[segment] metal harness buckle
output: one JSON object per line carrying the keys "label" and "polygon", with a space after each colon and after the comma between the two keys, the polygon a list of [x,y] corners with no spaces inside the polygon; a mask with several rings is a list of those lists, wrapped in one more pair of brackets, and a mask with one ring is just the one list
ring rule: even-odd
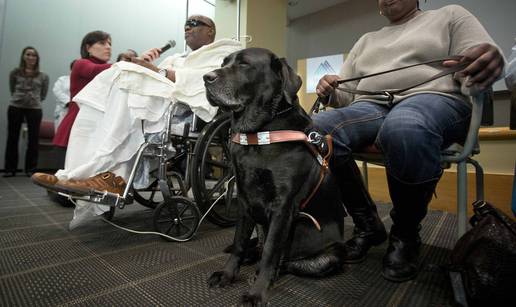
{"label": "metal harness buckle", "polygon": [[388,103],[386,104],[390,107],[394,106],[393,105],[394,96],[391,92],[387,91],[382,92],[384,93],[384,94],[387,98]]}
{"label": "metal harness buckle", "polygon": [[316,145],[320,144],[322,142],[323,138],[323,136],[319,133],[317,131],[313,131],[309,133],[307,137],[309,143]]}

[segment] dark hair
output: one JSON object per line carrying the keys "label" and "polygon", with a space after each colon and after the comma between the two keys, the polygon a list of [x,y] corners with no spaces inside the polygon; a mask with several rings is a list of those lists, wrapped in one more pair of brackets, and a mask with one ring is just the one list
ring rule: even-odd
{"label": "dark hair", "polygon": [[22,51],[20,59],[20,63],[18,68],[21,73],[24,74],[25,74],[26,63],[25,63],[24,59],[24,55],[27,50],[34,50],[36,54],[37,58],[37,60],[34,69],[34,74],[37,75],[39,74],[39,63],[40,57],[38,52],[35,48],[31,46],[26,46]]}
{"label": "dark hair", "polygon": [[121,61],[121,60],[125,53],[130,52],[134,54],[136,58],[138,56],[137,52],[135,50],[131,49],[127,49],[126,51],[119,54],[118,55],[116,61],[117,62]]}
{"label": "dark hair", "polygon": [[98,42],[104,41],[110,39],[110,34],[107,33],[102,31],[93,31],[85,35],[81,43],[80,53],[82,58],[86,58],[90,57],[89,52],[88,54],[87,48]]}
{"label": "dark hair", "polygon": [[73,60],[70,64],[70,70],[72,70],[73,66],[76,61],[77,60]]}

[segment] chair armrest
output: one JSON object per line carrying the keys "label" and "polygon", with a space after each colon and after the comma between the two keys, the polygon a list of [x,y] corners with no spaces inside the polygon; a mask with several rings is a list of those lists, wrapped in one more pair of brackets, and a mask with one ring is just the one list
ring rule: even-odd
{"label": "chair armrest", "polygon": [[484,102],[487,97],[487,92],[483,91],[469,97],[472,104],[472,112],[470,124],[466,139],[462,150],[454,155],[446,156],[443,160],[447,162],[451,162],[455,163],[463,161],[467,159],[471,155],[474,148],[478,142],[478,135],[483,113]]}

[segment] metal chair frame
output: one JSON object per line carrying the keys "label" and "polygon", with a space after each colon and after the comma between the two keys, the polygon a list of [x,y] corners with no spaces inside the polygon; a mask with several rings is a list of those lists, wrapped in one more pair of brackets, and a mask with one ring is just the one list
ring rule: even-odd
{"label": "metal chair frame", "polygon": [[[489,98],[487,91],[476,94],[469,97],[472,104],[472,113],[471,120],[467,136],[464,144],[454,144],[443,151],[441,160],[443,169],[451,168],[451,164],[457,164],[457,208],[458,230],[458,237],[460,237],[467,231],[467,209],[468,191],[467,164],[471,164],[475,168],[476,188],[476,200],[484,199],[484,189],[483,170],[481,166],[477,161],[473,159],[474,155],[479,154],[480,150],[478,140],[479,129],[481,125],[485,101]],[[369,163],[384,166],[383,161],[383,155],[379,152],[360,152],[352,154],[355,160],[362,161],[362,174],[366,187],[368,187],[368,177],[367,164]]]}

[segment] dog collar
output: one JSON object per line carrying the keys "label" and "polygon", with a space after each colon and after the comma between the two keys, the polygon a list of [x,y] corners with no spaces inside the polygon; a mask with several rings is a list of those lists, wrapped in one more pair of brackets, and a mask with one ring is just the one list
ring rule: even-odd
{"label": "dog collar", "polygon": [[274,143],[286,142],[297,141],[310,142],[306,134],[300,131],[288,130],[280,130],[276,131],[267,131],[249,134],[241,133],[237,133],[232,135],[231,142],[242,145],[266,145]]}

